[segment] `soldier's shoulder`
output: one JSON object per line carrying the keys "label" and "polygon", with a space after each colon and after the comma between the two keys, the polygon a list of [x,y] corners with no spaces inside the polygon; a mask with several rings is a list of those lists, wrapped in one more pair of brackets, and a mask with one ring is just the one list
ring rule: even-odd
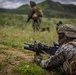
{"label": "soldier's shoulder", "polygon": [[61,48],[65,50],[66,49],[70,49],[74,47],[72,44],[68,43],[63,45],[62,46]]}
{"label": "soldier's shoulder", "polygon": [[67,50],[71,48],[70,47],[73,45],[70,46],[70,44],[63,44],[56,52],[55,54],[58,54]]}
{"label": "soldier's shoulder", "polygon": [[61,49],[62,48],[66,49],[72,47],[73,47],[73,45],[69,43],[62,45]]}
{"label": "soldier's shoulder", "polygon": [[76,47],[73,45],[68,43],[63,45],[55,52],[55,55],[57,55],[61,53],[65,53],[64,54],[69,56],[69,54],[76,54]]}

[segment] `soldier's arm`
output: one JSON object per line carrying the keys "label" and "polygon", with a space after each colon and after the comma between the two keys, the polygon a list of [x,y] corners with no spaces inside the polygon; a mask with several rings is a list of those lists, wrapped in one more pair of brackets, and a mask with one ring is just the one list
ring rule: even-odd
{"label": "soldier's arm", "polygon": [[34,8],[32,11],[31,9],[31,11],[28,15],[27,23],[28,21],[29,23],[29,21],[32,17],[35,12]]}
{"label": "soldier's arm", "polygon": [[56,54],[53,56],[45,60],[41,60],[41,62],[38,58],[38,65],[39,65],[44,68],[47,69],[51,68],[49,69],[56,68],[62,65],[62,64],[65,60],[64,52],[62,50],[60,53]]}
{"label": "soldier's arm", "polygon": [[72,44],[66,44],[64,45],[56,51],[55,55],[45,60],[42,60],[37,63],[44,68],[48,69],[51,68],[49,69],[56,68],[62,65],[66,59],[68,60],[72,58],[73,55],[76,51],[76,50]]}

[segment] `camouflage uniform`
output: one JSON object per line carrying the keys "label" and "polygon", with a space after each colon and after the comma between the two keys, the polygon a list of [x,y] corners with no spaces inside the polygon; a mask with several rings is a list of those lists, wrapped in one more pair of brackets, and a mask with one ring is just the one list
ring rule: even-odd
{"label": "camouflage uniform", "polygon": [[30,1],[30,6],[31,4],[32,9],[29,14],[28,16],[28,20],[27,21],[28,23],[31,18],[33,21],[32,25],[33,31],[37,31],[36,30],[38,31],[40,27],[41,19],[42,16],[37,15],[37,12],[36,14],[38,7],[37,8],[36,3],[32,1]]}
{"label": "camouflage uniform", "polygon": [[[60,28],[59,32],[62,33],[62,31],[64,32],[65,31],[66,34],[71,37],[74,38],[72,41],[68,42],[69,43],[64,44],[55,52],[55,55],[49,57],[51,57],[45,60],[40,60],[40,59],[37,59],[37,61],[40,66],[46,69],[55,69],[59,67],[61,68],[62,71],[64,71],[65,74],[64,75],[73,75],[73,73],[71,68],[73,68],[74,72],[75,72],[75,75],[76,75],[76,72],[75,71],[76,71],[76,28],[74,27],[72,28],[72,27],[69,27],[69,25],[67,25]],[[75,63],[74,65],[74,68],[73,65],[71,66],[72,63],[74,62]],[[71,36],[70,32],[73,33],[72,36]],[[71,59],[74,57],[74,60]],[[74,32],[74,33],[73,33]],[[70,35],[69,34],[70,34]],[[75,56],[75,57],[74,56]]]}

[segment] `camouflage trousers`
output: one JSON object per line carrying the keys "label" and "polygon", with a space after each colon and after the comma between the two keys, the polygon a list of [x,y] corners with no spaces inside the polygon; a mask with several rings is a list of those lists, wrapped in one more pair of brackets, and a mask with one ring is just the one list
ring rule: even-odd
{"label": "camouflage trousers", "polygon": [[33,22],[32,27],[34,32],[37,31],[39,31],[40,27],[40,26],[37,22]]}
{"label": "camouflage trousers", "polygon": [[37,31],[39,31],[40,27],[41,19],[39,18],[33,18],[33,20],[32,27],[34,32]]}

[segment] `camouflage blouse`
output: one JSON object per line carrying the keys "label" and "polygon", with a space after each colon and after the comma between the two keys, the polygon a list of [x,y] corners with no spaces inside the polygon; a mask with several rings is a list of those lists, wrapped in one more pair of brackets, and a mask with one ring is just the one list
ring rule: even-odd
{"label": "camouflage blouse", "polygon": [[[54,56],[49,56],[51,57],[45,60],[42,60],[39,64],[40,66],[46,69],[49,69],[47,68],[51,69],[55,68],[54,69],[59,67],[62,66],[63,66],[63,67],[65,70],[66,71],[68,66],[68,62],[67,61],[72,58],[72,57],[75,53],[76,56],[76,46],[75,46],[72,44],[68,44],[70,43],[62,45],[62,47],[57,50]],[[66,66],[66,67],[65,68],[65,66]]]}

